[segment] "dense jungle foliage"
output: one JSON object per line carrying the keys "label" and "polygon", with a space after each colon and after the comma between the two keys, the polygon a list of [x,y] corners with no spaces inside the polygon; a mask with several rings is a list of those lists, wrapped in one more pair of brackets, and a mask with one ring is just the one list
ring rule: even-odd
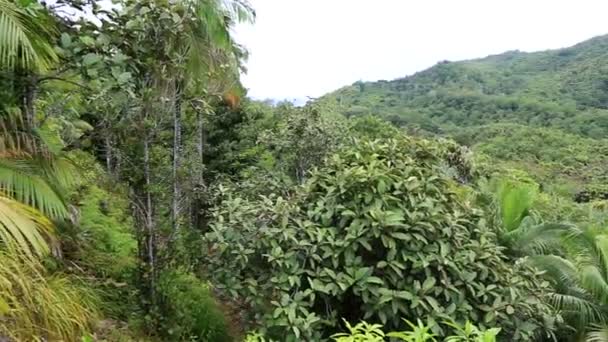
{"label": "dense jungle foliage", "polygon": [[475,61],[445,62],[413,76],[388,82],[359,82],[301,107],[250,100],[239,80],[248,52],[232,38],[235,23],[255,21],[255,10],[243,0],[122,0],[104,4],[89,0],[64,0],[53,2],[0,0],[0,341],[412,341],[608,341],[608,235],[605,230],[608,206],[606,120],[601,119],[608,114],[607,37],[598,37],[568,49],[527,54],[512,52]]}

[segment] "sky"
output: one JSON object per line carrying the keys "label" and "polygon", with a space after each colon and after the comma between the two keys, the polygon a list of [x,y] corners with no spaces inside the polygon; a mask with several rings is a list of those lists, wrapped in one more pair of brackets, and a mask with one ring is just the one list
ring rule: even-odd
{"label": "sky", "polygon": [[301,101],[309,97],[316,97],[359,80],[395,79],[423,70],[442,60],[452,61],[482,57],[510,50],[534,51],[567,47],[595,36],[608,33],[608,1],[603,0],[288,0],[249,0],[257,14],[255,25],[240,24],[235,30],[236,39],[249,50],[248,73],[241,78],[250,96],[257,99],[292,100]]}

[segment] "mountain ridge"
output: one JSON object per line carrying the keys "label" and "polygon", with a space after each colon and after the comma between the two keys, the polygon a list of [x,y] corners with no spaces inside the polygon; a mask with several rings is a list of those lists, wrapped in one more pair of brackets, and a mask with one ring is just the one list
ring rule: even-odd
{"label": "mountain ridge", "polygon": [[524,52],[513,50],[500,54],[462,61],[443,61],[429,68],[406,77],[370,82],[359,81],[321,97],[321,102],[332,102],[346,116],[356,116],[369,114],[381,116],[399,126],[417,126],[434,133],[450,132],[457,128],[500,122],[509,122],[541,127],[554,127],[571,133],[594,138],[608,137],[608,35],[601,35],[566,48],[533,52]]}

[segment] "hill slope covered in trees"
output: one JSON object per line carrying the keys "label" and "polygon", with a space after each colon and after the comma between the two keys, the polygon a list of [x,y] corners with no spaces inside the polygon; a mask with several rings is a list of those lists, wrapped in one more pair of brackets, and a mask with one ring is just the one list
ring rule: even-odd
{"label": "hill slope covered in trees", "polygon": [[428,69],[410,76],[389,81],[358,82],[338,90],[326,97],[335,99],[346,115],[377,114],[399,125],[418,124],[424,129],[436,132],[449,130],[455,126],[471,126],[499,122],[512,122],[534,126],[548,126],[560,128],[573,133],[595,138],[605,137],[608,129],[608,36],[599,36],[569,48],[530,53],[512,51],[479,59],[457,62],[443,61]]}
{"label": "hill slope covered in trees", "polygon": [[538,181],[562,184],[569,195],[585,192],[597,192],[605,178],[601,167],[607,144],[604,139],[608,134],[608,35],[596,37],[568,48],[531,53],[512,51],[479,59],[456,62],[443,61],[428,69],[410,76],[389,81],[357,82],[325,96],[319,100],[333,105],[346,116],[376,115],[413,132],[446,135],[489,156],[530,172]]}

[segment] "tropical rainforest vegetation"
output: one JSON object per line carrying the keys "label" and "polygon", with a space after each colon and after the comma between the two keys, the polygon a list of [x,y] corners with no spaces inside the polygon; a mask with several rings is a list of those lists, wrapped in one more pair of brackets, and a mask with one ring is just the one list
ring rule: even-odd
{"label": "tropical rainforest vegetation", "polygon": [[606,231],[608,130],[608,37],[598,37],[567,49],[535,53],[512,52],[466,62],[443,62],[423,72],[396,81],[358,82],[300,107],[250,100],[239,80],[248,52],[231,35],[235,23],[255,21],[255,10],[244,0],[123,0],[106,3],[87,0],[61,0],[50,2],[0,0],[0,341],[482,341],[608,341],[608,235]]}

